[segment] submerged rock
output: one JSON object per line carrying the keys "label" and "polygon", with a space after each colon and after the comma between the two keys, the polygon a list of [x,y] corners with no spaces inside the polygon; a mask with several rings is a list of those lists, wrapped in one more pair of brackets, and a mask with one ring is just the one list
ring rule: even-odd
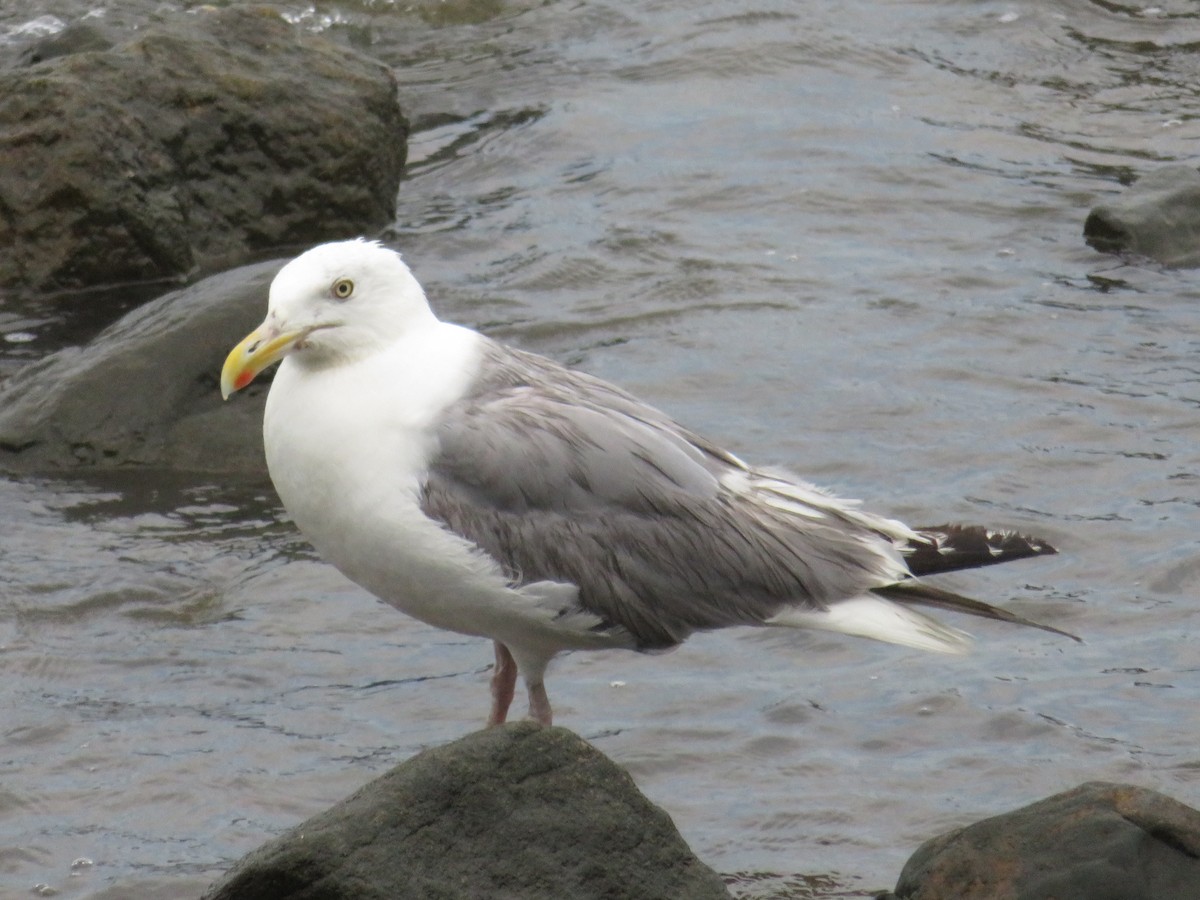
{"label": "submerged rock", "polygon": [[23,368],[0,386],[0,471],[43,474],[90,467],[150,466],[180,470],[265,475],[261,426],[269,375],[239,394],[236,402],[222,403],[219,387],[220,368],[228,350],[264,318],[269,283],[285,261],[277,260],[221,273],[135,309],[83,347],[63,349]]}
{"label": "submerged rock", "polygon": [[721,877],[694,857],[665,812],[651,804],[635,787],[631,778],[593,747],[569,731],[525,722],[481,731],[408,760],[343,801],[248,855],[206,893],[204,900],[432,900],[455,898],[546,900],[602,898],[640,900],[729,898]]}
{"label": "submerged rock", "polygon": [[1046,900],[1050,898],[1087,898],[1091,900],[1177,900],[1200,897],[1200,812],[1154,791],[1129,785],[1091,782],[1006,814],[990,818],[925,842],[906,864],[891,900],[995,900]]}
{"label": "submerged rock", "polygon": [[297,247],[374,231],[394,219],[397,190],[406,151],[406,126],[390,69],[343,46],[293,26],[270,9],[198,7],[195,12],[170,14],[132,39],[109,47],[113,34],[77,26],[26,51],[26,66],[0,72],[0,288],[17,297],[141,282],[179,282],[186,276],[290,252]]}
{"label": "submerged rock", "polygon": [[1094,208],[1085,221],[1084,236],[1089,245],[1102,252],[1141,256],[1174,267],[1200,267],[1200,171],[1186,166],[1169,166],[1144,175],[1118,198]]}

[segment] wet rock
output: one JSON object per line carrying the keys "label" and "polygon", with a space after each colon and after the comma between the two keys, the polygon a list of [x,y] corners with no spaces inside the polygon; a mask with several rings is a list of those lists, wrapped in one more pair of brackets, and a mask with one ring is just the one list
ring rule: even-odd
{"label": "wet rock", "polygon": [[0,72],[0,290],[18,297],[119,284],[161,281],[178,284],[186,276],[294,251],[300,246],[372,232],[392,221],[406,148],[406,124],[398,105],[396,84],[389,68],[329,40],[306,32],[266,9],[201,7],[191,13],[173,13],[128,41],[109,47],[113,34],[80,25],[29,49],[25,65]]}
{"label": "wet rock", "polygon": [[1200,267],[1200,171],[1186,166],[1170,166],[1144,175],[1118,198],[1094,208],[1085,221],[1084,236],[1089,245],[1102,252],[1142,256],[1173,267]]}
{"label": "wet rock", "polygon": [[1129,785],[1092,782],[1019,809],[937,837],[922,845],[904,867],[892,900],[995,900],[1046,900],[1050,898],[1087,898],[1091,900],[1174,900],[1200,896],[1200,812],[1154,791]]}
{"label": "wet rock", "polygon": [[666,813],[641,796],[629,776],[593,747],[567,730],[525,722],[477,732],[453,743],[421,753],[372,782],[347,799],[250,854],[205,894],[205,900],[437,900],[452,898],[485,898],[520,900],[683,898],[694,900],[730,897],[720,877],[693,856]]}
{"label": "wet rock", "polygon": [[26,49],[20,56],[21,65],[32,65],[52,59],[77,53],[109,50],[117,43],[117,39],[105,28],[97,24],[89,22],[77,22],[68,26],[58,33],[43,38]]}
{"label": "wet rock", "polygon": [[0,470],[16,473],[44,473],[88,467],[156,466],[169,469],[266,475],[260,431],[268,379],[250,386],[229,403],[222,403],[219,390],[219,371],[227,351],[264,318],[269,283],[285,260],[277,260],[222,273],[138,307],[82,348],[66,348],[24,368],[0,385]]}

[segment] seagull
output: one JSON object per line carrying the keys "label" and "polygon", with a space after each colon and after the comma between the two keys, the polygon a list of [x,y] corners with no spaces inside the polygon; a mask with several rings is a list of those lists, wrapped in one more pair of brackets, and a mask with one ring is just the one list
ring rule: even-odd
{"label": "seagull", "polygon": [[918,577],[1057,552],[1046,542],[1011,531],[960,525],[910,528],[777,469],[754,467],[608,382],[436,318],[418,282],[397,251],[362,239],[319,245],[283,266],[270,287],[266,320],[229,353],[220,378],[225,399],[278,361],[262,422],[268,472],[288,514],[321,556],[352,580],[396,609],[433,626],[494,641],[489,726],[505,722],[519,673],[527,690],[530,718],[549,726],[553,715],[543,679],[550,660],[563,651],[619,648],[647,652],[671,649],[695,632],[733,626],[767,626],[829,630],[932,651],[965,653],[971,637],[911,607],[930,606],[1076,636],[926,583]]}

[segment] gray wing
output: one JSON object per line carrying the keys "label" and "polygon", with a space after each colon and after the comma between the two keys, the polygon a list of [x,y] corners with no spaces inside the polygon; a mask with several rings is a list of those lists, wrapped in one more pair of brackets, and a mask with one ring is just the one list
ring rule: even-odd
{"label": "gray wing", "polygon": [[472,541],[504,565],[515,585],[547,580],[577,584],[581,605],[608,623],[626,628],[644,650],[672,646],[695,630],[762,622],[787,606],[816,606],[897,580],[881,573],[891,558],[892,540],[845,512],[844,504],[803,485],[803,501],[790,494],[775,504],[730,484],[759,477],[740,461],[612,385],[541,358],[486,342],[481,372],[469,394],[446,411],[437,428],[439,447],[429,466],[421,497],[424,512]]}

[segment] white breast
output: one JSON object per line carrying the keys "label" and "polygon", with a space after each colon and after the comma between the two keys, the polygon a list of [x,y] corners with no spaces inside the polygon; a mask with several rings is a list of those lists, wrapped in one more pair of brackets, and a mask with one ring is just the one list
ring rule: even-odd
{"label": "white breast", "polygon": [[431,428],[439,412],[463,393],[475,372],[479,357],[479,335],[452,325],[438,324],[369,357],[317,369],[292,356],[284,360],[270,391],[264,421],[264,439],[269,472],[287,512],[324,559],[365,588],[405,612],[439,627],[476,634],[490,633],[478,627],[482,610],[494,610],[498,593],[508,592],[500,568],[470,544],[426,517],[419,508],[420,478],[433,447]]}

